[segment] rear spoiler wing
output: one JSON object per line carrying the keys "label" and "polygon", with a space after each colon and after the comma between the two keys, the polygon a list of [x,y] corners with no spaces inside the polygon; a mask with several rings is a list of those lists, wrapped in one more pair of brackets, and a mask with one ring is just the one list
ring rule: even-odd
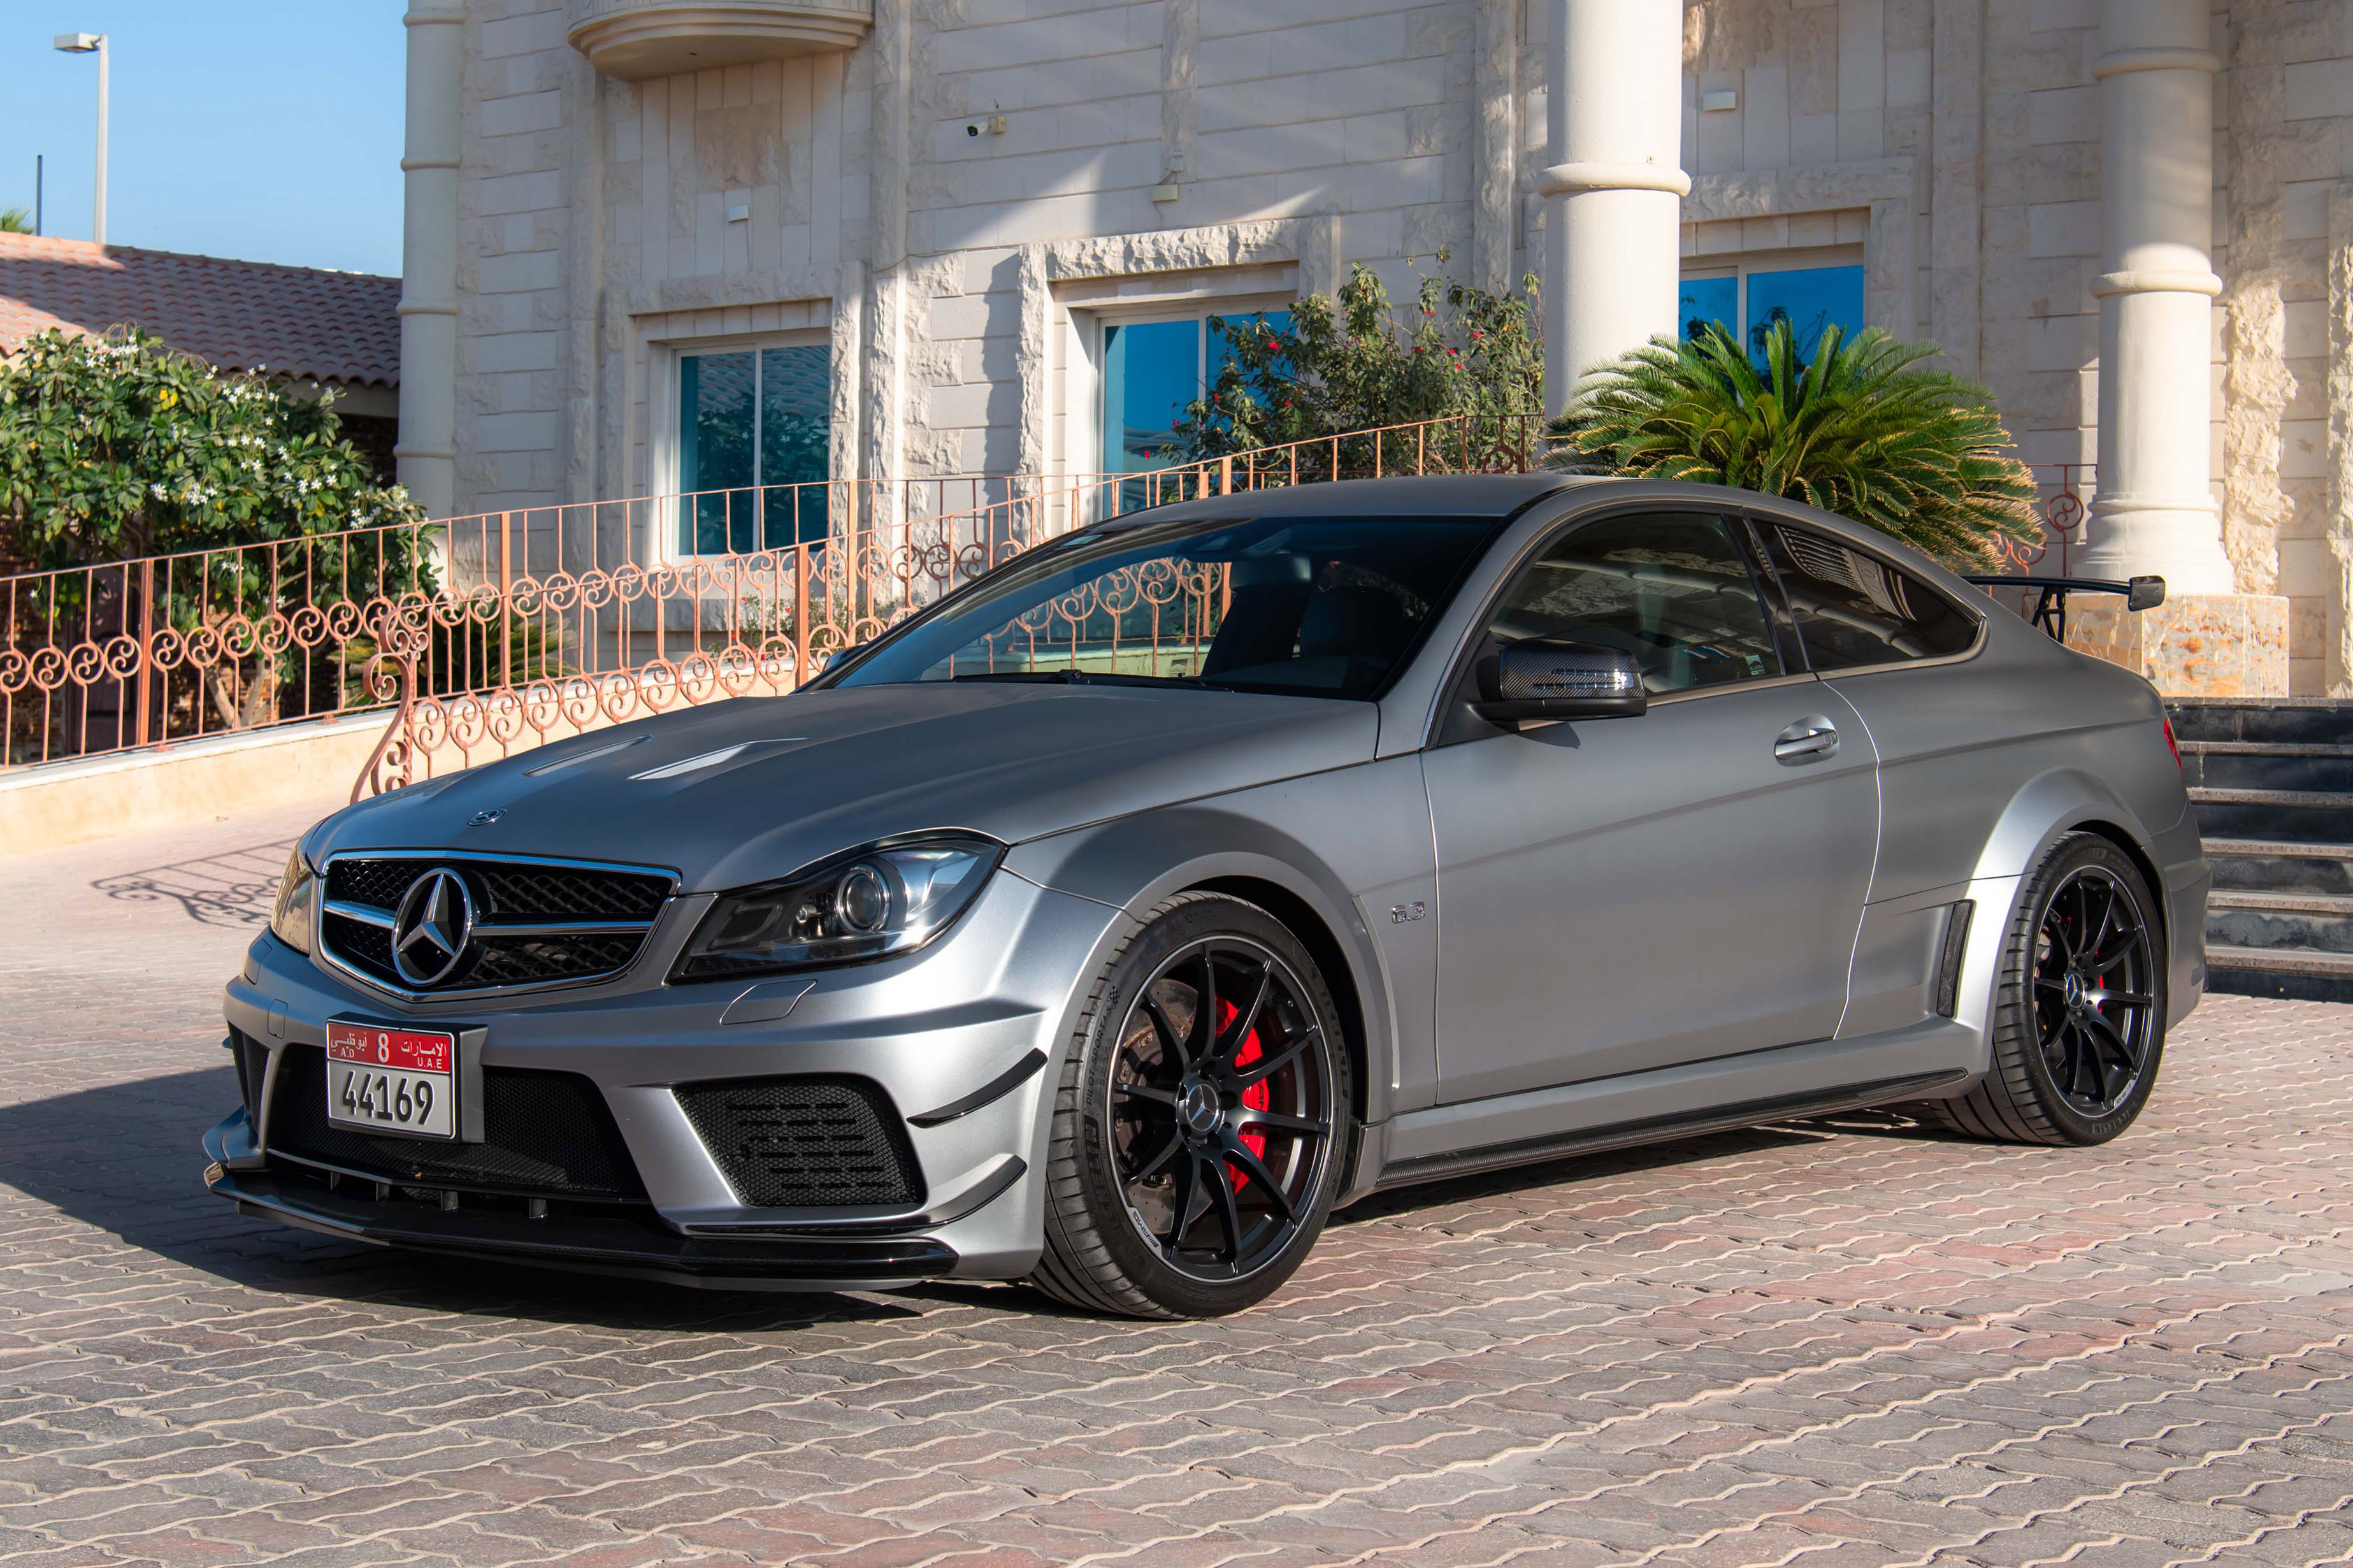
{"label": "rear spoiler wing", "polygon": [[2037,600],[2029,617],[2031,624],[2063,643],[2069,594],[2081,592],[2119,595],[2126,597],[2127,612],[2140,612],[2164,604],[2168,588],[2162,575],[2138,575],[2125,581],[2059,576],[2024,575],[2014,576],[1968,575],[1965,580],[1983,588],[2036,589]]}

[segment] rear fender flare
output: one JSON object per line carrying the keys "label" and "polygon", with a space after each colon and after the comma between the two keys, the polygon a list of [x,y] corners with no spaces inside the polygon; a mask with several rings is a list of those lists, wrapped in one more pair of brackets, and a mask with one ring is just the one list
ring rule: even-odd
{"label": "rear fender flare", "polygon": [[[2038,775],[2018,789],[1988,837],[1970,879],[1974,888],[2008,887],[2008,896],[2001,909],[1980,908],[1975,929],[1999,942],[2006,937],[2035,868],[2063,837],[2088,825],[2100,825],[2122,834],[2130,841],[2130,852],[2146,871],[2162,867],[2147,826],[2113,788],[2094,775],[2079,768],[2058,768]],[[2160,869],[2151,880],[2150,895],[2165,925],[2168,952],[2174,946],[2173,917]],[[1997,965],[1972,966],[1989,987],[1998,984]],[[1990,1020],[1995,998],[1988,989],[1979,1016]]]}

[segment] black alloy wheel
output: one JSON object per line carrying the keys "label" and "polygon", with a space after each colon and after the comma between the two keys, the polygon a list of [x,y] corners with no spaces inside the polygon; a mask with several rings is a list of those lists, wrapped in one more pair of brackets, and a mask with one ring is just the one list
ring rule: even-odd
{"label": "black alloy wheel", "polygon": [[2128,1128],[2144,1109],[2158,1078],[2168,1012],[2167,942],[2159,908],[2138,866],[2114,841],[2080,831],[2062,837],[2026,879],[1998,959],[1988,1072],[1958,1097],[1917,1108],[1953,1129],[1983,1138],[2026,1143],[2087,1145],[2105,1142]]}
{"label": "black alloy wheel", "polygon": [[1336,1005],[1314,961],[1291,931],[1262,908],[1223,893],[1182,893],[1158,908],[1105,963],[1061,1071],[1046,1167],[1046,1248],[1030,1280],[1052,1296],[1084,1310],[1161,1318],[1215,1316],[1248,1308],[1278,1289],[1306,1256],[1336,1199],[1354,1144],[1353,1067]]}
{"label": "black alloy wheel", "polygon": [[2154,945],[2140,901],[2107,866],[2094,864],[2073,870],[2054,891],[2038,927],[2032,989],[2038,1041],[2054,1086],[2071,1108],[2088,1119],[2108,1115],[2133,1095],[2151,1058],[2150,1045],[2157,1029]]}
{"label": "black alloy wheel", "polygon": [[1244,1279],[1294,1239],[1335,1133],[1332,1088],[1303,984],[1271,951],[1242,937],[1206,937],[1166,961],[1133,1003],[1113,1058],[1105,1110],[1121,1192],[1132,1220],[1170,1268],[1199,1281]]}

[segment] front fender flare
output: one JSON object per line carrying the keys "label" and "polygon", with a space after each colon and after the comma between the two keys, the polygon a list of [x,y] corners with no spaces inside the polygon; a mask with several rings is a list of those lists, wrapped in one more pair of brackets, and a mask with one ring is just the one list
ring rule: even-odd
{"label": "front fender flare", "polygon": [[1365,910],[1330,866],[1294,837],[1261,819],[1208,805],[1187,805],[1158,810],[1021,844],[1007,855],[1005,868],[1048,888],[1119,908],[1135,921],[1170,897],[1203,884],[1235,879],[1254,879],[1277,886],[1314,913],[1334,939],[1347,973],[1325,977],[1335,988],[1347,986],[1364,1027],[1362,1080],[1367,1126],[1387,1119],[1396,1047],[1395,998]]}

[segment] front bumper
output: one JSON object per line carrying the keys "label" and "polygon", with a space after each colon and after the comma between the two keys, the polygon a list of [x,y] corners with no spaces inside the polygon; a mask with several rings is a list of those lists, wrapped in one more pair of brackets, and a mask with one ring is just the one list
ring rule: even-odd
{"label": "front bumper", "polygon": [[685,1237],[636,1208],[550,1205],[535,1216],[518,1202],[501,1205],[479,1198],[450,1210],[405,1191],[347,1179],[332,1185],[322,1174],[290,1163],[231,1171],[225,1160],[249,1126],[241,1109],[206,1134],[207,1189],[235,1201],[239,1212],[349,1240],[575,1271],[651,1279],[710,1289],[884,1289],[955,1273],[959,1258],[944,1243],[921,1237],[861,1239],[807,1237],[777,1238]]}
{"label": "front bumper", "polygon": [[[358,1241],[697,1284],[808,1289],[886,1288],[939,1276],[1005,1279],[1027,1274],[1042,1248],[1042,1170],[1057,1060],[1082,989],[1124,915],[1001,872],[960,923],[934,946],[901,960],[807,973],[786,985],[790,1005],[738,1006],[750,984],[670,986],[660,980],[710,900],[674,899],[633,971],[596,985],[431,1005],[382,995],[264,935],[254,942],[224,1002],[247,1103],[207,1135],[207,1186],[249,1213]],[[565,1073],[592,1087],[620,1147],[620,1178],[598,1192],[507,1167],[495,1115],[480,1146],[373,1139],[372,1152],[321,1146],[319,1120],[301,1116],[316,1089],[326,1020],[335,1016],[448,1030],[491,1079]],[[866,1082],[911,1176],[902,1202],[856,1205],[745,1200],[744,1167],[700,1132],[689,1108],[712,1084],[828,1079]]]}

